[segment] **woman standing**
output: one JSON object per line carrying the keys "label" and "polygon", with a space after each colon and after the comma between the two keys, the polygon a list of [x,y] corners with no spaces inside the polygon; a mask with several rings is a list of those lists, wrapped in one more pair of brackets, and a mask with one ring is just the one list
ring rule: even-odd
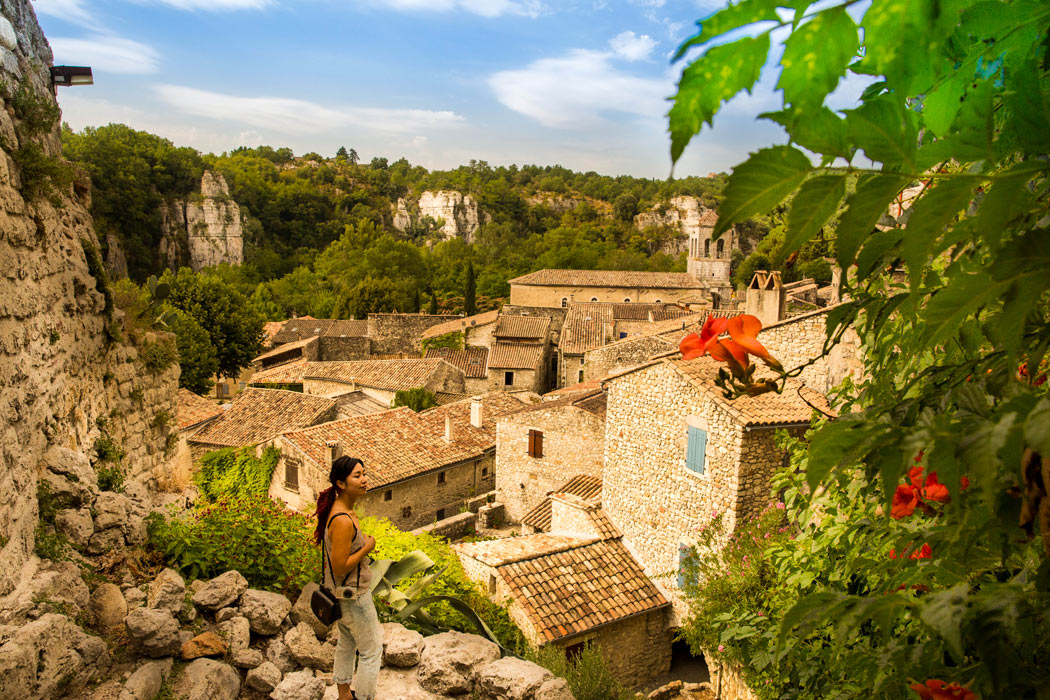
{"label": "woman standing", "polygon": [[[327,554],[323,564],[323,583],[339,598],[342,616],[337,624],[339,632],[333,670],[333,679],[338,686],[338,700],[374,700],[382,653],[382,632],[370,590],[371,572],[367,555],[375,548],[375,539],[362,532],[353,505],[367,490],[367,480],[361,460],[343,456],[333,461],[329,477],[331,486],[319,494],[316,513],[318,523],[315,532],[316,543],[323,545]],[[359,657],[355,675],[355,653]]]}

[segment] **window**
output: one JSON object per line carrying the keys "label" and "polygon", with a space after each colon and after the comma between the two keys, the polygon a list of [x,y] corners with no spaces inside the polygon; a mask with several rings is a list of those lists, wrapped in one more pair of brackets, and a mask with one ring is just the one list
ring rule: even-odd
{"label": "window", "polygon": [[716,244],[716,258],[724,258],[724,239],[719,239]]}
{"label": "window", "polygon": [[585,359],[586,358],[582,357],[580,359],[580,364],[581,366],[584,365],[585,361]]}
{"label": "window", "polygon": [[656,299],[654,303],[658,304],[662,303],[662,300],[660,299]]}
{"label": "window", "polygon": [[567,660],[572,661],[576,660],[583,652],[586,646],[586,641],[582,642],[565,647],[565,655]]}
{"label": "window", "polygon": [[536,458],[542,458],[543,454],[543,433],[540,431],[530,429],[528,435],[528,456]]}
{"label": "window", "polygon": [[488,475],[488,467],[484,467],[481,471],[481,476],[483,477],[487,477]]}
{"label": "window", "polygon": [[402,508],[401,519],[408,519],[412,517],[412,510],[411,506],[406,506]]}
{"label": "window", "polygon": [[561,307],[566,309],[567,305],[568,299],[566,298],[561,298]]}
{"label": "window", "polygon": [[710,255],[710,241],[709,239],[705,241],[704,246],[704,257],[709,259]]}
{"label": "window", "polygon": [[596,302],[598,301],[597,297],[592,297],[590,301],[592,302]]}
{"label": "window", "polygon": [[677,586],[681,589],[685,587],[689,572],[688,560],[692,552],[692,548],[684,543],[679,543],[679,555],[677,579]]}
{"label": "window", "polygon": [[624,301],[624,303],[629,303],[631,302],[630,298],[625,298]]}
{"label": "window", "polygon": [[445,509],[438,509],[436,513],[436,519],[439,521],[444,519],[445,517]]}
{"label": "window", "polygon": [[505,371],[504,378],[504,386],[513,386],[514,380],[514,371]]}
{"label": "window", "polygon": [[384,493],[384,501],[391,501],[392,499],[392,490],[386,490]]}
{"label": "window", "polygon": [[298,485],[299,464],[296,460],[286,459],[285,464],[284,484],[287,489],[295,491],[298,491]]}
{"label": "window", "polygon": [[623,339],[627,337],[628,333],[624,331],[620,331],[618,335],[619,339]]}
{"label": "window", "polygon": [[438,473],[437,482],[438,484],[442,484],[446,483],[446,471],[442,471]]}
{"label": "window", "polygon": [[705,464],[707,432],[699,427],[689,425],[687,432],[687,443],[686,466],[689,470],[699,474],[705,474]]}
{"label": "window", "polygon": [[578,373],[578,383],[582,383],[584,380],[584,370],[580,369]]}

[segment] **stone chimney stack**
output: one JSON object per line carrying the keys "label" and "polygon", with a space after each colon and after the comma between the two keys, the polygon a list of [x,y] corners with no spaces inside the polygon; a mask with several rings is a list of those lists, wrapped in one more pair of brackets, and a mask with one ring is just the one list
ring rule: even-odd
{"label": "stone chimney stack", "polygon": [[447,443],[451,443],[453,440],[453,430],[451,416],[447,415],[446,414],[445,425],[444,439]]}
{"label": "stone chimney stack", "polygon": [[482,399],[479,395],[471,398],[470,415],[470,422],[473,427],[481,429],[483,425],[483,406]]}
{"label": "stone chimney stack", "polygon": [[779,271],[768,271],[756,270],[746,292],[746,313],[756,316],[762,323],[764,327],[776,323],[785,317],[786,300]]}
{"label": "stone chimney stack", "polygon": [[326,441],[326,457],[327,463],[330,467],[332,463],[342,455],[342,451],[340,445],[335,441],[329,440],[331,441]]}

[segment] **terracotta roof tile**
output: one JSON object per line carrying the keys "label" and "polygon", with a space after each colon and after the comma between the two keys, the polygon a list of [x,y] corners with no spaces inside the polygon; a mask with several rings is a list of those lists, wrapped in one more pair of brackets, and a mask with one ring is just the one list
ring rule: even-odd
{"label": "terracotta roof tile", "polygon": [[[832,412],[824,395],[806,387],[796,380],[789,379],[782,395],[772,392],[755,396],[744,396],[731,400],[725,399],[714,381],[722,364],[707,356],[689,360],[664,360],[677,370],[694,386],[701,390],[713,401],[719,404],[743,425],[748,426],[787,424],[809,424],[816,406],[828,413]],[[761,367],[756,373],[756,377],[773,376]]]}
{"label": "terracotta roof tile", "polygon": [[548,334],[551,322],[551,318],[544,316],[500,315],[492,335],[502,338],[545,340]]}
{"label": "terracotta roof tile", "polygon": [[177,424],[180,431],[193,427],[224,413],[221,406],[207,399],[184,388],[180,388],[177,395]]}
{"label": "terracotta roof tile", "polygon": [[498,309],[466,317],[456,317],[449,321],[432,326],[422,333],[421,337],[424,339],[432,338],[451,333],[464,330],[468,328],[486,325],[496,322],[499,315]]}
{"label": "terracotta roof tile", "polygon": [[310,337],[299,341],[285,343],[256,357],[251,362],[258,363],[287,354],[293,358],[303,356],[305,348],[310,345],[318,342],[317,337]]}
{"label": "terracotta roof tile", "polygon": [[529,369],[538,370],[543,361],[544,347],[540,345],[530,344],[498,343],[491,349],[488,364],[489,368],[504,369]]}
{"label": "terracotta roof tile", "polygon": [[315,379],[367,386],[372,388],[396,391],[424,387],[442,365],[449,365],[443,359],[398,359],[392,360],[309,362],[303,372],[303,379]]}
{"label": "terracotta roof tile", "polygon": [[308,363],[304,358],[253,373],[249,381],[250,385],[281,384],[301,384],[303,380],[303,375]]}
{"label": "terracotta roof tile", "polygon": [[366,319],[353,319],[341,320],[337,319],[332,321],[331,325],[321,334],[326,337],[364,337],[368,335],[368,323]]}
{"label": "terracotta roof tile", "polygon": [[606,393],[599,385],[598,389],[585,393],[570,393],[559,398],[525,406],[507,415],[554,409],[564,407],[573,406],[589,412],[604,420],[606,415]]}
{"label": "terracotta roof tile", "polygon": [[272,344],[274,338],[284,325],[286,321],[272,321],[264,323],[263,330],[266,344]]}
{"label": "terracotta roof tile", "polygon": [[612,341],[614,332],[614,319],[612,305],[583,303],[570,305],[563,324],[559,344],[560,351],[565,354],[582,354],[588,350],[602,346]]}
{"label": "terracotta roof tile", "polygon": [[274,344],[283,344],[314,337],[326,336],[347,337],[363,337],[368,335],[367,320],[359,319],[317,319],[310,317],[300,317],[286,321],[280,330],[275,333],[272,340]]}
{"label": "terracotta roof tile", "polygon": [[542,395],[543,401],[552,401],[570,394],[579,393],[590,393],[601,388],[601,381],[597,379],[566,386],[549,392]]}
{"label": "terracotta roof tile", "polygon": [[326,398],[311,396],[296,392],[272,389],[247,388],[235,397],[231,407],[220,417],[190,438],[190,442],[238,447],[258,444],[283,432],[309,426],[321,420],[335,408],[336,402]]}
{"label": "terracotta roof tile", "polygon": [[695,312],[671,304],[663,303],[612,303],[614,320],[647,321],[652,317],[653,322],[658,322],[675,319],[695,314]]}
{"label": "terracotta roof tile", "polygon": [[[600,477],[583,474],[575,476],[558,489],[555,493],[576,495],[589,503],[600,506],[602,481]],[[522,518],[522,523],[542,532],[548,532],[550,528],[552,510],[551,501],[549,497],[541,502]]]}
{"label": "terracotta roof tile", "polygon": [[509,284],[541,286],[565,286],[578,287],[583,286],[653,288],[703,289],[704,285],[695,277],[687,273],[676,273],[632,271],[587,270],[545,269],[509,280]]}
{"label": "terracotta roof tile", "polygon": [[557,552],[567,550],[597,541],[597,538],[583,539],[574,536],[539,533],[533,535],[459,544],[453,546],[457,553],[469,556],[489,566],[503,566],[511,563],[522,562],[521,570],[527,570],[530,566],[528,561]]}
{"label": "terracotta roof tile", "polygon": [[466,378],[486,378],[489,352],[488,348],[468,346],[462,349],[444,348],[431,348],[426,351],[425,359],[443,359],[464,372]]}

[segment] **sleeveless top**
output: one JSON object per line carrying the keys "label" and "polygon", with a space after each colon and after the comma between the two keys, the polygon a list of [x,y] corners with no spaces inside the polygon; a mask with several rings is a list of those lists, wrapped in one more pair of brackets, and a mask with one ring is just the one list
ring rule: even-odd
{"label": "sleeveless top", "polygon": [[[372,574],[369,564],[370,558],[366,555],[357,566],[350,570],[343,581],[337,583],[334,578],[334,573],[330,565],[330,558],[332,549],[330,535],[326,525],[324,537],[326,549],[326,555],[323,564],[323,585],[331,590],[337,598],[356,598],[370,592],[370,583],[372,579]],[[355,521],[355,536],[351,544],[351,554],[361,549],[365,545],[364,533]],[[329,519],[328,526],[335,517],[342,515],[350,517],[346,512],[336,514]]]}

